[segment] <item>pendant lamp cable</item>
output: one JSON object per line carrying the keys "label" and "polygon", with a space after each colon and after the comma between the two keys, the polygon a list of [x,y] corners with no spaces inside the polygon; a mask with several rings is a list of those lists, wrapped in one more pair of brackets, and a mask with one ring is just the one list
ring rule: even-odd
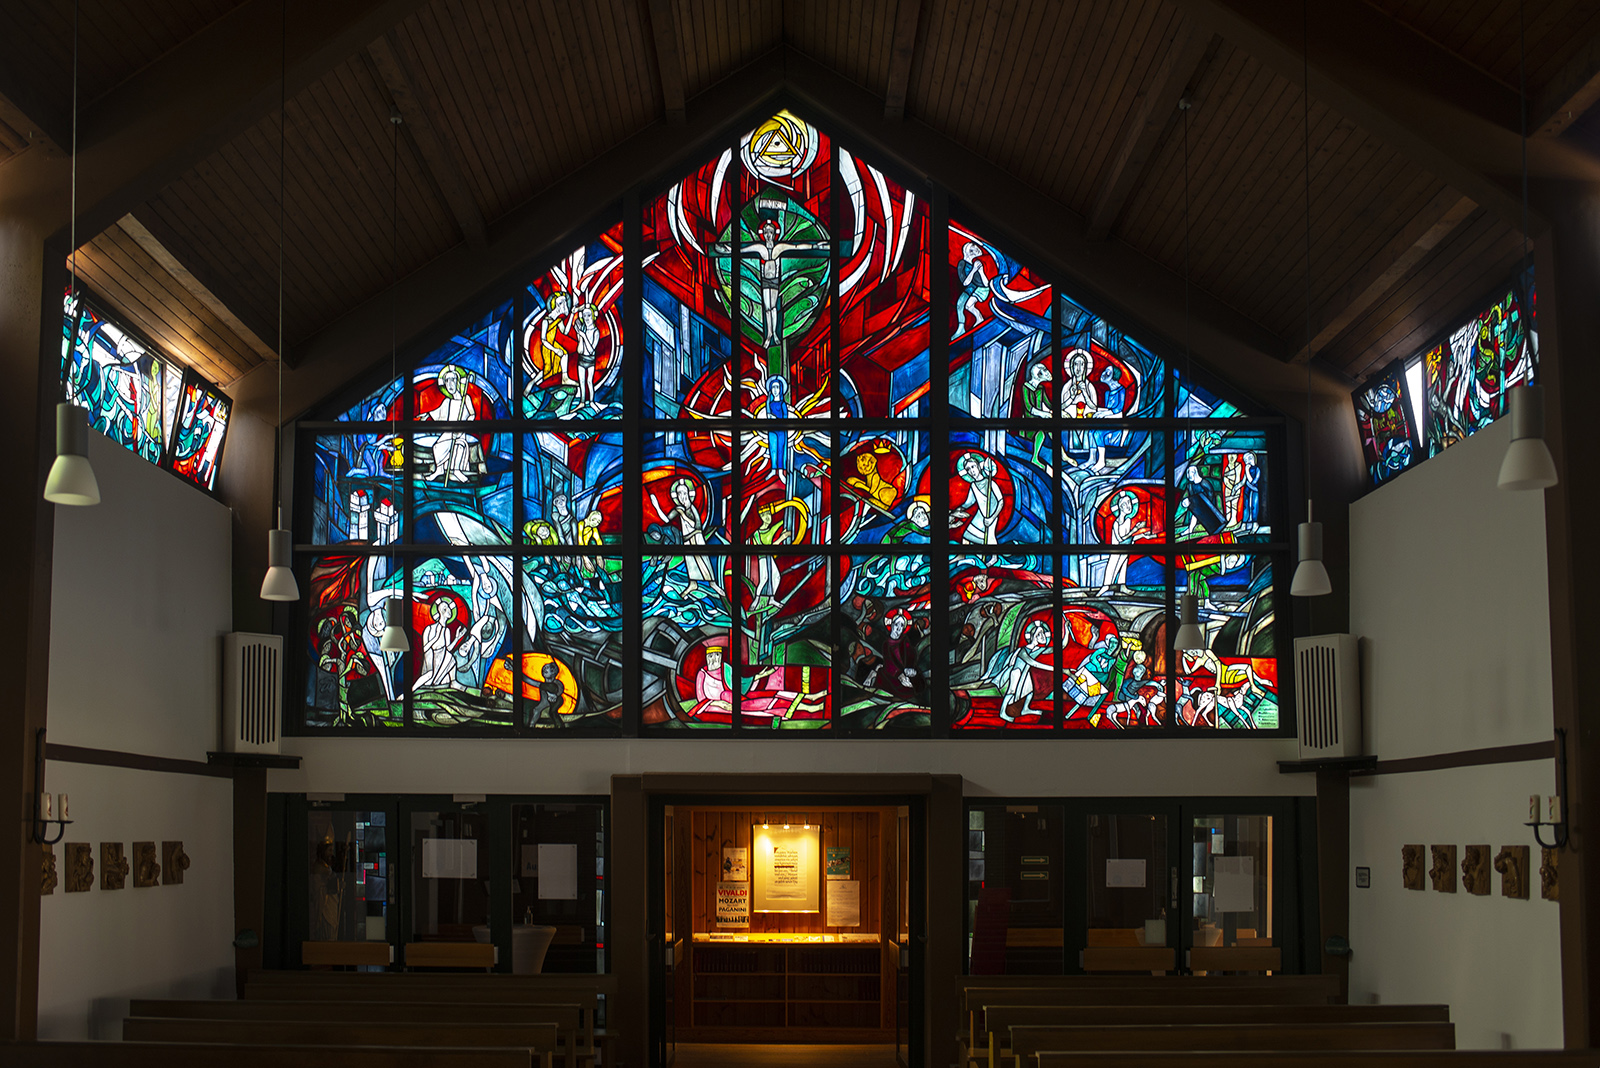
{"label": "pendant lamp cable", "polygon": [[1521,150],[1522,210],[1522,262],[1525,271],[1528,257],[1529,213],[1528,121],[1525,66],[1526,36],[1524,0],[1519,0],[1518,10],[1519,20],[1519,97]]}
{"label": "pendant lamp cable", "polygon": [[[277,272],[278,294],[277,319],[278,347],[278,401],[275,428],[275,459],[274,506],[281,509],[281,474],[277,471],[282,459],[284,331],[285,196],[287,39],[287,0],[280,4],[280,56],[279,163]],[[276,523],[281,528],[281,510]]]}
{"label": "pendant lamp cable", "polygon": [[[397,365],[397,318],[399,267],[398,260],[398,161],[399,133],[402,117],[397,109],[391,112],[392,137],[391,158],[391,379],[399,384]],[[391,448],[399,448],[399,437],[397,427],[397,406],[403,402],[404,388],[397,388],[396,396],[390,407],[391,425]],[[391,582],[396,568],[396,558],[391,552],[390,570]],[[391,542],[391,547],[397,542],[397,538]]]}
{"label": "pendant lamp cable", "polygon": [[[70,301],[75,318],[74,333],[78,334],[77,325],[82,320],[78,307],[76,260],[77,188],[76,178],[79,107],[79,0],[74,0],[73,11],[72,119],[70,165],[70,252],[69,285]],[[63,361],[63,376],[67,364]],[[78,339],[75,335],[74,342],[75,347]]]}
{"label": "pendant lamp cable", "polygon": [[1302,0],[1303,40],[1302,65],[1303,69],[1304,195],[1304,223],[1306,247],[1304,280],[1305,296],[1305,327],[1306,333],[1305,372],[1306,390],[1304,460],[1306,493],[1308,504],[1307,522],[1312,520],[1309,503],[1314,497],[1312,490],[1314,477],[1311,456],[1311,445],[1313,432],[1311,370],[1313,334],[1312,311],[1312,258],[1310,146],[1309,105],[1309,0]]}

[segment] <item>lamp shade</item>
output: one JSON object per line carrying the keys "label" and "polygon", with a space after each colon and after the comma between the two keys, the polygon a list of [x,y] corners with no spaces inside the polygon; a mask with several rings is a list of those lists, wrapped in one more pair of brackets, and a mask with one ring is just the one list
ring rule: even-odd
{"label": "lamp shade", "polygon": [[1511,422],[1511,441],[1499,472],[1498,488],[1510,491],[1542,490],[1556,485],[1558,480],[1553,460],[1543,436],[1544,427],[1542,389],[1536,386],[1522,385],[1511,388],[1508,394]]}
{"label": "lamp shade", "polygon": [[1192,651],[1204,649],[1206,644],[1203,632],[1198,622],[1198,599],[1196,595],[1186,593],[1180,596],[1180,607],[1179,628],[1175,637],[1174,648],[1180,651]]}
{"label": "lamp shade", "polygon": [[269,531],[269,566],[262,585],[260,595],[262,599],[272,601],[296,601],[299,596],[298,586],[291,567],[291,533],[282,528]]}
{"label": "lamp shade", "polygon": [[410,643],[404,627],[406,610],[408,603],[403,597],[392,597],[385,603],[385,628],[380,640],[380,650],[387,652],[406,652],[410,650]]}
{"label": "lamp shade", "polygon": [[1300,560],[1291,583],[1291,595],[1299,597],[1320,596],[1332,593],[1331,581],[1322,559],[1322,524],[1318,522],[1306,522],[1298,525],[1299,553]]}
{"label": "lamp shade", "polygon": [[88,427],[86,410],[68,402],[57,404],[57,456],[49,473],[44,493],[45,499],[55,504],[75,506],[92,506],[100,503],[98,484],[88,457]]}

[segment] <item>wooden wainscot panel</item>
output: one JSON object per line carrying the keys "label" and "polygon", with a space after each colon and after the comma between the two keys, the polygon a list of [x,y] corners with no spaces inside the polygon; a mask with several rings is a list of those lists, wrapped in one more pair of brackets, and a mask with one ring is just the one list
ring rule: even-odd
{"label": "wooden wainscot panel", "polygon": [[1457,893],[1457,846],[1451,845],[1431,845],[1432,865],[1429,872],[1433,888],[1437,892]]}
{"label": "wooden wainscot panel", "polygon": [[1487,895],[1490,891],[1491,846],[1486,845],[1467,845],[1461,866],[1463,887],[1468,893],[1480,896]]}
{"label": "wooden wainscot panel", "polygon": [[1530,897],[1528,871],[1530,847],[1523,845],[1507,845],[1502,847],[1493,862],[1494,869],[1501,875],[1501,896],[1526,900]]}
{"label": "wooden wainscot panel", "polygon": [[92,890],[94,885],[94,861],[91,843],[68,842],[65,851],[67,861],[66,892],[86,892]]}
{"label": "wooden wainscot panel", "polygon": [[134,842],[133,847],[133,878],[135,888],[145,888],[159,885],[161,868],[156,856],[156,844],[152,842]]}
{"label": "wooden wainscot panel", "polygon": [[1408,890],[1423,891],[1425,888],[1423,878],[1423,863],[1424,847],[1420,844],[1408,844],[1402,846],[1402,867],[1403,887]]}
{"label": "wooden wainscot panel", "polygon": [[123,890],[131,866],[125,856],[122,842],[101,842],[101,890]]}
{"label": "wooden wainscot panel", "polygon": [[1559,850],[1542,848],[1540,869],[1541,897],[1546,900],[1559,901]]}

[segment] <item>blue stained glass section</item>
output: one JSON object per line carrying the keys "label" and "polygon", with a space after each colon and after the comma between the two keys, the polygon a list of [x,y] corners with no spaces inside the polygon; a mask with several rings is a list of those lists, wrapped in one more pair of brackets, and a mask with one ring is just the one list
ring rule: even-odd
{"label": "blue stained glass section", "polygon": [[621,537],[623,504],[622,434],[571,433],[552,430],[524,436],[522,453],[523,475],[523,542],[530,545],[596,545],[616,543]]}
{"label": "blue stained glass section", "polygon": [[509,403],[512,356],[516,333],[511,304],[509,300],[447,340],[417,366],[412,375],[416,421],[461,422],[510,419]]}
{"label": "blue stained glass section", "polygon": [[[420,543],[477,546],[504,545],[510,543],[513,524],[513,434],[480,434],[450,431],[436,435],[417,435],[414,457],[415,530],[413,540]],[[463,471],[440,457],[468,453],[472,460]]]}

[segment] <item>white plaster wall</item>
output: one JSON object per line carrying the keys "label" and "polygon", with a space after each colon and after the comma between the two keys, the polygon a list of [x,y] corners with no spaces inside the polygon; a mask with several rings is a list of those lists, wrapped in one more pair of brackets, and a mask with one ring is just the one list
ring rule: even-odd
{"label": "white plaster wall", "polygon": [[55,522],[49,698],[49,740],[53,743],[204,761],[208,750],[217,748],[220,681],[220,636],[231,628],[231,537],[229,508],[91,431],[90,451],[103,501],[91,508],[57,507]]}
{"label": "white plaster wall", "polygon": [[1212,739],[951,740],[639,739],[543,739],[513,740],[340,738],[285,738],[283,751],[304,757],[300,770],[269,772],[269,790],[280,792],[544,793],[608,794],[611,775],[650,772],[810,772],[962,774],[971,796],[1267,796],[1314,794],[1313,776],[1279,774],[1276,761],[1298,757],[1295,739],[1229,736]]}
{"label": "white plaster wall", "polygon": [[[64,843],[56,846],[59,882],[53,894],[42,898],[38,1037],[42,1039],[119,1039],[129,997],[229,998],[234,997],[232,813],[232,785],[230,779],[140,771],[51,761],[46,768],[50,791],[70,794],[72,823],[65,838],[91,844],[96,866],[95,888],[85,893],[65,893]],[[100,842],[121,841],[131,866],[132,842],[160,842],[179,839],[192,860],[181,885],[134,888],[131,872],[122,891],[100,890]]]}
{"label": "white plaster wall", "polygon": [[[1504,1035],[1515,1049],[1561,1047],[1562,1023],[1558,903],[1541,900],[1538,887],[1539,851],[1524,825],[1528,795],[1553,791],[1553,760],[1352,779],[1351,865],[1371,867],[1372,888],[1351,890],[1351,943],[1350,1002],[1369,1003],[1375,994],[1382,1003],[1449,1003],[1459,1048],[1502,1048]],[[1490,896],[1473,896],[1460,887],[1459,861],[1468,845],[1530,845],[1532,886],[1529,901],[1500,897],[1500,875],[1496,874]],[[1427,846],[1451,844],[1458,846],[1457,893],[1403,889],[1400,858],[1404,844],[1423,844],[1425,863],[1432,864]]]}
{"label": "white plaster wall", "polygon": [[[53,743],[204,762],[217,743],[220,678],[220,637],[231,623],[231,534],[228,508],[92,432],[90,451],[103,499],[99,507],[56,509],[47,738]],[[91,843],[98,871],[100,842],[119,841],[130,858],[134,841],[182,840],[193,862],[182,886],[122,889],[66,894],[63,846],[56,847],[62,884],[41,903],[40,1036],[50,1038],[118,1038],[127,999],[136,996],[230,997],[233,989],[232,785],[229,779],[49,761],[45,788],[71,796],[70,841]]]}
{"label": "white plaster wall", "polygon": [[[1506,419],[1368,495],[1351,507],[1351,630],[1361,636],[1368,751],[1385,760],[1550,740],[1553,724],[1543,495],[1499,492],[1494,483],[1510,434]],[[1372,888],[1351,890],[1351,1001],[1448,1002],[1462,1049],[1561,1045],[1558,907],[1551,902],[1501,899],[1497,875],[1491,897],[1402,890],[1400,847],[1405,844],[1505,845],[1534,843],[1524,821],[1529,795],[1554,792],[1553,760],[1354,778],[1351,790],[1351,865],[1371,868]]]}

